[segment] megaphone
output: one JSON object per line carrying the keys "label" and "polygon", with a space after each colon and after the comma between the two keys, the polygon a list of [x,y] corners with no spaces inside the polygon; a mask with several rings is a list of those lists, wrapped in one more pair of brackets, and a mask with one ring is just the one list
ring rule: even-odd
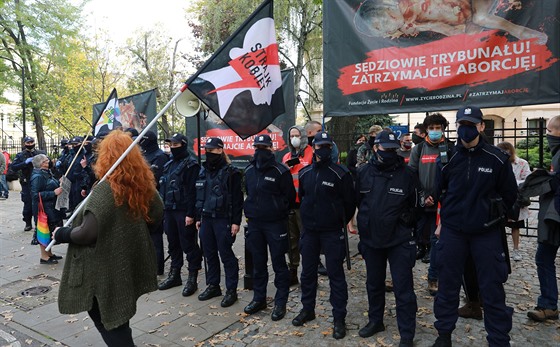
{"label": "megaphone", "polygon": [[191,117],[196,115],[199,111],[201,107],[201,102],[192,92],[187,89],[176,99],[175,103],[175,107],[179,114],[185,117]]}

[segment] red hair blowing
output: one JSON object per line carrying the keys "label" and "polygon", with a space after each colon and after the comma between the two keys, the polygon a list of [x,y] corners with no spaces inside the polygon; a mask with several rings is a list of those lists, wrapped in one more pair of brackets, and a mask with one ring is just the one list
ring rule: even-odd
{"label": "red hair blowing", "polygon": [[[107,178],[114,195],[116,206],[120,206],[126,203],[133,218],[142,218],[149,222],[149,217],[150,203],[156,191],[156,185],[154,176],[138,147],[136,145],[116,168]],[[99,178],[103,177],[117,160],[123,154],[133,141],[130,135],[120,130],[113,130],[99,143],[97,161],[94,167],[95,174]]]}

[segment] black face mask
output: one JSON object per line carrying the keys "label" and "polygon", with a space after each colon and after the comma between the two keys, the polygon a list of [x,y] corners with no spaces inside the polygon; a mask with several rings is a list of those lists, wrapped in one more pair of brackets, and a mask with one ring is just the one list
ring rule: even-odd
{"label": "black face mask", "polygon": [[222,154],[221,154],[206,152],[206,164],[209,169],[214,169],[218,167],[222,160]]}
{"label": "black face mask", "polygon": [[469,143],[475,140],[479,135],[478,128],[474,125],[467,125],[463,124],[458,127],[457,131],[458,137],[464,141],[464,142]]}
{"label": "black face mask", "polygon": [[31,145],[25,145],[25,147],[26,149],[31,151],[32,150],[35,148],[35,144]]}
{"label": "black face mask", "polygon": [[315,155],[319,160],[320,158],[320,163],[327,163],[331,161],[332,149],[328,147],[322,147],[318,149],[315,149]]}
{"label": "black face mask", "polygon": [[412,138],[412,142],[416,145],[422,142],[423,140],[424,142],[424,138],[422,138],[422,137],[418,135],[413,133],[411,136]]}
{"label": "black face mask", "polygon": [[91,142],[90,144],[84,145],[84,147],[86,151],[86,153],[91,153],[92,151],[92,147]]}
{"label": "black face mask", "polygon": [[255,148],[254,158],[257,169],[259,169],[267,167],[274,157],[274,153],[271,151],[267,149],[261,148],[257,148],[256,150]]}
{"label": "black face mask", "polygon": [[184,157],[187,152],[187,148],[184,146],[179,146],[181,147],[170,148],[172,154],[174,158],[178,159]]}
{"label": "black face mask", "polygon": [[376,136],[370,136],[368,140],[368,144],[373,148]]}
{"label": "black face mask", "polygon": [[308,137],[308,144],[312,144],[314,140],[314,136],[310,136],[312,137]]}
{"label": "black face mask", "polygon": [[399,158],[399,157],[396,151],[385,151],[379,150],[376,152],[378,163],[378,165],[383,168],[389,167],[394,165],[398,162]]}
{"label": "black face mask", "polygon": [[560,150],[560,137],[551,135],[546,135],[548,142],[548,146],[553,156]]}

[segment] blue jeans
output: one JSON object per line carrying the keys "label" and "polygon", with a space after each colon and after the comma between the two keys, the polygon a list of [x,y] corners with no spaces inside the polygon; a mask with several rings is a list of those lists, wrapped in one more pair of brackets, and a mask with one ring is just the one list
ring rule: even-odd
{"label": "blue jeans", "polygon": [[1,176],[0,174],[0,196],[3,196],[7,198],[9,194],[9,190],[6,178],[6,175],[2,174]]}
{"label": "blue jeans", "polygon": [[538,297],[537,306],[547,309],[556,310],[558,307],[558,287],[557,283],[555,262],[559,246],[555,246],[543,243],[538,243],[537,252],[536,250],[535,260],[537,267],[537,272],[540,285],[541,295]]}

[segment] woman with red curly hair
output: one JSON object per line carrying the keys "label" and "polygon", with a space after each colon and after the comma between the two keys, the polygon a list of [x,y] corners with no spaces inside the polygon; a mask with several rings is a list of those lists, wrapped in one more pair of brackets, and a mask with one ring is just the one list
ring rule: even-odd
{"label": "woman with red curly hair", "polygon": [[[157,269],[155,253],[148,230],[162,221],[163,205],[156,188],[154,176],[136,145],[124,159],[106,179],[94,186],[85,205],[71,227],[57,228],[53,236],[58,243],[69,243],[68,251],[60,286],[58,302],[60,313],[71,314],[87,311],[107,346],[134,346],[129,321],[136,312],[136,301],[142,295],[157,289],[156,273]],[[118,129],[110,133],[98,146],[98,158],[94,168],[97,178],[103,177],[118,159],[132,143],[131,137]]]}

